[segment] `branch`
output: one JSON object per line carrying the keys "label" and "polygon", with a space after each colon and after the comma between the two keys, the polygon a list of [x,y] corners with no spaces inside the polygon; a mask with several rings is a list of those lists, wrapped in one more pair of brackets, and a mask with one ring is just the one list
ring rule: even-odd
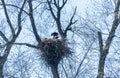
{"label": "branch", "polygon": [[98,32],[98,38],[99,44],[100,52],[103,52],[103,43],[102,36],[101,32]]}
{"label": "branch", "polygon": [[11,44],[19,45],[23,45],[34,48],[38,49],[38,47],[34,45],[26,43],[13,43]]}
{"label": "branch", "polygon": [[22,29],[21,24],[21,17],[24,6],[26,2],[26,0],[24,0],[24,1],[21,8],[20,7],[20,11],[18,15],[18,30],[15,36],[16,36],[16,39],[20,33],[21,29]]}
{"label": "branch", "polygon": [[[20,32],[22,28],[21,27],[21,15],[25,4],[26,0],[24,0],[22,7],[21,6],[20,11],[18,15],[18,28],[19,26],[18,31],[15,35],[15,32],[12,26],[11,27],[11,22],[9,22],[10,24],[11,30],[14,31],[13,38],[12,40],[14,41],[16,39]],[[4,5],[5,5],[3,0],[3,4],[7,19],[8,21],[9,18],[7,12],[6,7]],[[8,42],[8,40],[4,34],[0,31],[0,34],[5,41]],[[10,21],[11,20],[9,20],[9,21]]]}
{"label": "branch", "polygon": [[56,22],[59,33],[62,39],[64,39],[66,36],[65,37],[62,29],[61,20],[60,21],[61,17],[61,10],[62,9],[58,8],[57,13],[57,19],[55,20]]}
{"label": "branch", "polygon": [[118,0],[117,5],[116,3],[115,11],[113,12],[118,12],[119,10],[120,0]]}
{"label": "branch", "polygon": [[[21,8],[15,5],[11,4],[4,4],[7,6],[11,6],[16,8],[21,9]],[[23,13],[24,11],[28,16],[29,14],[29,13],[23,9]],[[0,4],[0,5],[4,5],[2,4]]]}
{"label": "branch", "polygon": [[52,9],[51,2],[52,1],[47,0],[48,5],[53,18],[56,20],[57,19]]}
{"label": "branch", "polygon": [[21,25],[21,17],[24,6],[26,2],[26,0],[24,0],[22,7],[21,6],[20,11],[18,15],[18,30],[15,36],[17,39],[18,34],[19,35],[22,28]]}
{"label": "branch", "polygon": [[64,66],[63,65],[62,63],[61,65],[62,67],[66,77],[64,78],[68,78],[68,75],[66,71]]}
{"label": "branch", "polygon": [[61,7],[60,6],[61,10],[65,5],[67,2],[67,0],[63,0],[63,3]]}
{"label": "branch", "polygon": [[59,4],[57,4],[56,0],[54,0],[54,3],[55,7],[58,7]]}
{"label": "branch", "polygon": [[30,0],[28,1],[29,9],[29,16],[32,26],[33,32],[37,41],[40,43],[41,43],[41,41],[40,37],[37,32],[36,25],[35,27],[35,22],[33,16],[33,10],[32,1]]}
{"label": "branch", "polygon": [[75,8],[75,10],[72,16],[68,25],[65,30],[64,34],[67,35],[67,31],[70,30],[71,30],[71,26],[77,22],[79,20],[75,20],[73,23],[73,19],[76,13],[76,9],[78,8]]}
{"label": "branch", "polygon": [[108,37],[106,41],[105,49],[108,50],[109,50],[111,44],[115,34],[115,32],[120,22],[120,19],[119,14],[120,16],[119,12],[120,0],[118,0],[116,7],[115,6],[114,17],[115,17],[113,22],[111,30]]}
{"label": "branch", "polygon": [[60,6],[60,0],[57,0],[57,5]]}
{"label": "branch", "polygon": [[[5,11],[6,17],[10,27],[11,27],[11,29],[13,37],[11,41],[10,42],[8,41],[6,45],[6,49],[4,50],[3,59],[2,60],[4,64],[5,62],[6,61],[12,47],[12,44],[11,43],[15,42],[15,41],[17,38],[21,30],[21,28],[19,28],[17,34],[15,34],[15,30],[13,28],[7,13],[6,7],[4,1],[5,0],[2,0],[2,3]],[[18,13],[19,18],[18,18],[21,22],[21,15],[22,11],[21,10],[22,10],[25,3],[23,3],[23,4],[19,14]],[[21,27],[21,23],[20,21],[20,25]]]}
{"label": "branch", "polygon": [[2,45],[0,42],[0,49],[5,47],[7,44]]}
{"label": "branch", "polygon": [[79,64],[79,65],[75,74],[73,78],[76,78],[79,73],[79,71],[81,67],[84,62],[84,61],[86,58],[94,42],[94,40],[89,47],[88,48],[88,49],[83,58]]}
{"label": "branch", "polygon": [[70,30],[71,25],[72,25],[78,21],[76,19],[73,23],[73,19],[76,12],[76,7],[75,10],[72,16],[68,25],[65,30],[65,31],[62,30],[61,19],[60,21],[61,17],[61,11],[64,6],[67,2],[67,0],[62,0],[62,4],[60,7],[60,3],[59,0],[53,0],[53,5],[55,5],[55,7],[57,10],[56,14],[57,13],[55,17],[55,13],[54,11],[53,13],[53,9],[51,5],[52,4],[52,0],[47,0],[48,5],[53,18],[56,22],[58,31],[60,35],[63,40],[66,38],[67,31]]}
{"label": "branch", "polygon": [[57,4],[58,3],[54,0],[54,5],[56,6],[57,10],[57,14],[56,15],[58,16],[55,16],[55,12],[54,14],[53,9],[51,5],[52,1],[52,0],[51,1],[47,0],[47,1],[51,14],[57,25],[58,30],[62,39],[63,38],[64,38],[63,34],[64,36],[62,29],[61,28],[60,15],[61,10]]}
{"label": "branch", "polygon": [[9,18],[6,7],[4,0],[1,0],[3,5],[4,10],[6,18],[11,30],[12,34],[15,35],[15,31]]}
{"label": "branch", "polygon": [[[56,0],[58,1],[54,0],[54,2],[53,3],[56,8],[61,10],[67,2],[67,0],[63,0],[62,3],[61,7],[60,4],[60,0]],[[52,2],[52,1],[51,0],[51,2]]]}
{"label": "branch", "polygon": [[7,42],[8,42],[8,40],[6,36],[0,31],[0,34],[3,39]]}

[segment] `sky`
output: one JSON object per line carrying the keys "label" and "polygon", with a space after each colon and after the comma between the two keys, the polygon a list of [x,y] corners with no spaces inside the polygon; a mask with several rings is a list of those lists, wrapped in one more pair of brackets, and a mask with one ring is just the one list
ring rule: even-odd
{"label": "sky", "polygon": [[92,0],[71,0],[70,3],[71,1],[71,5],[75,7],[76,5],[77,7],[77,12],[80,13],[84,13],[87,8],[87,6],[88,8],[91,2],[90,1]]}

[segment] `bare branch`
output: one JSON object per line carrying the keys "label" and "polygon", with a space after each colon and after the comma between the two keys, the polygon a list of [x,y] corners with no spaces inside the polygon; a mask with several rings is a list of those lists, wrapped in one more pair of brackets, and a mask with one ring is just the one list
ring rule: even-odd
{"label": "bare branch", "polygon": [[98,32],[98,38],[100,50],[100,52],[103,52],[103,43],[102,36],[101,32]]}
{"label": "bare branch", "polygon": [[58,8],[60,7],[60,0],[54,0],[54,5],[55,3],[57,9]]}
{"label": "bare branch", "polygon": [[8,40],[6,36],[0,31],[0,34],[3,39],[7,42],[8,42]]}
{"label": "bare branch", "polygon": [[94,40],[89,47],[82,60],[79,65],[75,74],[73,78],[76,78],[79,73],[79,71],[82,65],[88,54],[94,42]]}
{"label": "bare branch", "polygon": [[61,0],[57,0],[57,5],[60,6],[60,2],[59,1]]}
{"label": "bare branch", "polygon": [[3,45],[0,43],[0,49],[3,48],[5,48],[7,45],[7,43]]}
{"label": "bare branch", "polygon": [[56,0],[54,0],[54,3],[55,7],[59,7],[58,6],[56,2]]}
{"label": "bare branch", "polygon": [[71,30],[71,26],[77,22],[79,20],[75,20],[73,23],[73,19],[76,13],[76,9],[78,8],[75,8],[75,10],[72,16],[68,25],[65,30],[64,34],[66,35],[68,30]]}
{"label": "bare branch", "polygon": [[57,19],[54,13],[51,5],[51,1],[47,0],[48,5],[53,18],[56,20]]}
{"label": "bare branch", "polygon": [[116,3],[115,11],[113,12],[118,12],[119,11],[120,1],[120,0],[118,0],[117,5]]}
{"label": "bare branch", "polygon": [[[60,4],[60,0],[56,0],[58,1],[54,0],[54,3],[53,3],[57,9],[61,10],[67,2],[67,0],[63,0],[62,3],[61,7]],[[52,2],[52,1],[51,0],[51,2]]]}
{"label": "bare branch", "polygon": [[[11,4],[4,4],[7,6],[11,6],[16,8],[21,9],[21,8],[15,5]],[[28,16],[29,14],[29,13],[23,9],[23,13],[24,11]],[[2,4],[0,4],[0,5],[4,5]]]}
{"label": "bare branch", "polygon": [[68,78],[68,75],[66,71],[64,66],[63,65],[62,63],[61,65],[65,74],[66,78]]}
{"label": "bare branch", "polygon": [[4,1],[5,0],[1,0],[3,5],[4,10],[7,21],[11,29],[12,34],[15,35],[15,31],[10,20],[7,12],[6,5]]}
{"label": "bare branch", "polygon": [[99,40],[100,52],[101,50],[100,55],[98,68],[98,71],[97,78],[103,78],[104,74],[104,70],[106,57],[108,55],[110,46],[113,40],[115,33],[116,30],[119,24],[120,19],[119,14],[119,12],[120,0],[118,0],[117,4],[114,11],[114,19],[111,30],[108,37],[106,41],[105,47],[103,49],[102,38],[100,31],[98,34],[99,39],[98,37]]}
{"label": "bare branch", "polygon": [[109,34],[109,36],[106,41],[105,49],[109,50],[109,48],[111,44],[115,34],[116,29],[117,29],[119,22],[120,24],[119,20],[120,22],[119,12],[120,0],[118,0],[116,7],[115,6],[114,17],[115,17],[113,23],[111,30]]}
{"label": "bare branch", "polygon": [[41,41],[40,37],[37,32],[37,29],[36,28],[34,19],[33,14],[33,10],[32,1],[30,0],[28,1],[29,9],[29,16],[32,26],[33,32],[35,36],[37,41],[40,43],[41,43]]}
{"label": "bare branch", "polygon": [[60,6],[61,10],[65,5],[67,2],[67,0],[63,0],[63,3],[61,7]]}
{"label": "bare branch", "polygon": [[58,8],[57,15],[57,19],[55,20],[57,25],[57,27],[61,37],[62,38],[64,39],[66,37],[63,32],[61,22],[60,18],[61,20],[61,10],[62,9]]}
{"label": "bare branch", "polygon": [[[6,44],[6,48],[3,55],[4,64],[7,59],[7,58],[11,49],[12,46],[12,43],[14,43],[17,38],[21,30],[21,28],[19,28],[17,34],[13,34],[13,37],[12,40],[7,42],[7,44]],[[19,21],[21,21],[21,13],[22,13],[22,9],[23,9],[26,0],[23,3],[22,7],[21,7],[20,13],[18,14],[19,17],[18,17]],[[19,24],[21,26],[21,22],[19,22]],[[19,14],[20,14],[20,15]]]}
{"label": "bare branch", "polygon": [[53,4],[56,5],[57,11],[56,17],[55,14],[53,11],[53,9],[51,5],[52,3],[52,1],[47,0],[48,5],[52,16],[55,21],[56,21],[57,27],[60,34],[61,38],[64,38],[63,34],[64,36],[64,34],[61,27],[63,27],[61,25],[60,18],[61,10],[59,6],[58,7],[57,2],[54,0],[56,2],[53,2],[57,4]]}
{"label": "bare branch", "polygon": [[26,2],[26,0],[24,0],[22,7],[21,6],[20,11],[18,15],[18,30],[16,34],[16,37],[19,35],[22,28],[21,25],[21,17],[24,6]]}
{"label": "bare branch", "polygon": [[29,47],[38,49],[38,47],[34,45],[26,43],[13,43],[11,44],[20,45],[24,45]]}
{"label": "bare branch", "polygon": [[[21,15],[25,4],[26,0],[24,0],[23,4],[21,8],[20,9],[19,7],[20,11],[18,15],[18,30],[16,34],[15,35],[15,30],[14,30],[9,18],[7,13],[6,4],[5,5],[4,0],[1,1],[3,1],[2,5],[3,3],[5,13],[6,15],[7,20],[11,28],[13,36],[13,40],[12,38],[13,41],[16,39],[20,32],[22,28],[21,27]],[[0,34],[5,41],[8,42],[8,40],[2,32],[0,30]]]}

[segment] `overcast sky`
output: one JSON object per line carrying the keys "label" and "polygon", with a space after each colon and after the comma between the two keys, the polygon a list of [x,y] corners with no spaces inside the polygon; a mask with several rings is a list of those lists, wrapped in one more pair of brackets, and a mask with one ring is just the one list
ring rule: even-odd
{"label": "overcast sky", "polygon": [[90,0],[73,0],[69,1],[72,3],[72,6],[77,6],[77,12],[81,13],[85,12],[85,10],[90,4]]}

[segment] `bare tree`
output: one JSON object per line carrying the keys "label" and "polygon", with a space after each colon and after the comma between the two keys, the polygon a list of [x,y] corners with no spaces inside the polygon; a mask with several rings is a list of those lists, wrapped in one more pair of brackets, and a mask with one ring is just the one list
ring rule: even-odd
{"label": "bare tree", "polygon": [[[7,36],[6,38],[6,34],[1,31],[0,30],[0,34],[3,39],[3,40],[7,43],[2,45],[1,43],[2,48],[6,48],[5,49],[3,56],[0,56],[0,63],[1,61],[0,68],[0,75],[1,73],[0,77],[3,78],[4,74],[3,73],[3,69],[4,65],[7,60],[7,58],[14,43],[15,44],[20,45],[24,45],[38,49],[38,46],[29,44],[27,43],[15,43],[15,42],[19,35],[21,31],[22,27],[22,12],[25,12],[29,17],[32,29],[33,29],[33,33],[37,42],[39,43],[37,44],[43,45],[43,44],[37,30],[36,21],[35,23],[33,12],[34,14],[33,2],[32,4],[33,0],[28,0],[24,0],[24,1],[21,7],[16,6],[16,5],[4,3],[6,2],[3,0],[1,0],[4,11],[8,25],[11,30],[12,35],[11,33],[12,40],[11,38],[10,40]],[[59,1],[57,0],[52,0],[54,1],[51,0],[52,1],[47,0],[47,2],[46,2],[49,8],[53,18],[55,20],[56,24],[57,27],[60,35],[62,39],[66,42],[67,33],[70,29],[71,31],[71,26],[77,22],[76,19],[74,22],[73,20],[76,12],[76,8],[75,11],[73,13],[73,14],[70,20],[69,21],[68,25],[66,26],[65,30],[62,29],[61,16],[61,11],[67,2],[67,0],[63,0],[63,1],[59,3]],[[8,11],[7,6],[11,6],[18,9],[19,11],[19,12],[17,16],[18,17],[17,24],[18,29],[16,29],[11,21],[11,17],[10,19]],[[55,65],[51,66],[51,68],[54,78],[59,78],[58,68],[58,64],[54,64],[56,65],[54,66]],[[28,2],[29,12],[27,13],[28,12],[24,10],[24,7],[26,3],[26,1]],[[51,6],[55,6],[55,7],[57,10],[57,12],[54,12],[54,8]],[[27,10],[26,7],[25,9]],[[53,3],[54,2],[54,5]]]}
{"label": "bare tree", "polygon": [[[61,17],[62,13],[61,15],[62,11],[62,10],[66,4],[68,0],[61,0],[63,1],[55,0],[47,0],[47,3],[52,16],[56,23],[57,28],[60,35],[63,40],[66,41],[67,33],[69,30],[72,30],[72,25],[76,23],[77,21],[78,20],[73,21],[76,11],[76,7],[75,10],[73,13],[73,14],[68,23],[68,26],[67,24],[65,30],[62,29],[63,26],[61,20],[62,20]],[[56,66],[53,66],[51,67],[54,78],[59,78],[58,67],[57,63]],[[54,11],[53,6],[55,6],[56,12]]]}
{"label": "bare tree", "polygon": [[112,42],[115,35],[115,32],[120,22],[119,12],[120,0],[118,0],[116,6],[115,5],[114,15],[114,19],[111,30],[109,33],[109,35],[106,41],[105,45],[103,45],[103,40],[101,32],[98,32],[99,48],[100,48],[100,56],[98,69],[98,73],[97,78],[103,78],[104,74],[104,69],[106,57],[109,53],[109,50]]}
{"label": "bare tree", "polygon": [[0,30],[0,35],[6,43],[5,46],[5,48],[3,56],[0,56],[0,78],[4,78],[3,69],[5,63],[9,54],[14,42],[15,42],[21,31],[22,27],[21,22],[22,22],[21,18],[24,6],[26,2],[26,0],[24,0],[24,1],[21,7],[17,16],[18,20],[17,21],[17,27],[18,27],[16,31],[14,27],[14,26],[11,22],[11,20],[8,13],[5,1],[3,0],[1,0],[4,10],[4,14],[5,14],[8,25],[11,31],[10,31],[12,34],[11,33],[12,39],[8,39],[6,36],[6,34],[5,34],[1,31]]}
{"label": "bare tree", "polygon": [[[94,74],[98,73],[97,78],[103,78],[104,74],[106,56],[109,54],[109,50],[114,37],[115,37],[115,32],[118,27],[119,23],[119,7],[120,1],[117,2],[114,12],[114,19],[111,30],[109,32],[108,39],[107,37],[105,44],[104,41],[105,38],[102,38],[103,34],[102,31],[98,31],[97,27],[94,32],[94,30],[95,22],[98,21],[94,18],[96,18],[100,19],[93,13],[93,17],[89,16],[89,11],[87,12],[88,16],[86,14],[84,18],[81,16],[79,20],[78,19],[79,23],[75,19],[76,11],[76,7],[73,11],[71,16],[67,18],[63,19],[64,13],[65,5],[67,5],[68,0],[41,0],[43,1],[37,0],[23,0],[22,6],[17,6],[13,4],[6,4],[8,3],[4,1],[6,0],[1,0],[4,11],[8,25],[7,26],[12,30],[8,33],[12,33],[10,38],[7,37],[5,33],[1,30],[0,31],[0,35],[5,42],[5,44],[0,44],[0,48],[5,48],[5,50],[3,54],[3,56],[1,52],[0,61],[0,77],[3,78],[4,74],[3,73],[3,68],[4,66],[11,49],[13,45],[25,45],[29,47],[35,48],[38,51],[42,53],[43,50],[41,48],[44,44],[43,42],[45,37],[42,38],[43,33],[40,31],[47,31],[51,29],[49,25],[54,25],[54,26],[57,30],[60,35],[61,39],[64,43],[64,45],[69,46],[69,44],[75,47],[77,56],[71,57],[68,59],[64,58],[62,62],[57,61],[59,62],[54,61],[54,64],[49,65],[51,69],[51,72],[54,78],[67,77],[67,78],[72,77],[74,78],[85,77],[91,78],[97,76]],[[17,37],[22,35],[19,35],[23,26],[22,23],[23,17],[21,16],[25,16],[25,23],[24,25],[26,28],[29,27],[30,32],[28,32],[22,31],[25,33],[29,33],[35,41],[35,45],[25,42],[26,43],[19,42],[21,41],[16,42],[16,39],[20,39]],[[13,20],[9,17],[8,9],[7,6],[11,6],[12,7],[17,8],[18,14],[16,12],[17,16],[17,30],[16,28],[11,21]],[[26,77],[28,76],[24,76],[24,72],[28,71],[33,72],[31,71],[26,69],[26,67],[31,66],[35,67],[33,63],[30,65],[27,63],[29,60],[27,61],[23,59],[28,59],[23,57],[20,60],[24,63],[20,66],[24,68],[19,71],[23,73],[21,77]],[[99,61],[98,72],[94,73],[93,72],[97,70],[97,63],[95,59],[97,58],[97,62],[98,60],[98,56],[94,55],[93,51],[94,49],[97,55],[98,53],[98,49],[100,49],[100,57]],[[31,40],[27,38],[28,36],[29,35],[25,35],[28,41],[32,42]],[[70,36],[68,31],[71,31],[73,35],[71,37],[71,32],[70,32]],[[38,76],[40,77],[39,73],[41,73],[42,72],[37,72]],[[44,33],[45,36],[49,34],[50,33]],[[97,35],[98,39],[99,45],[97,44]],[[71,42],[67,42],[70,40],[67,38],[71,38]],[[44,12],[47,12],[42,17],[42,13],[44,14]],[[49,22],[45,19],[50,20],[50,24],[49,23]],[[28,66],[25,66],[25,61],[27,65],[28,64]],[[22,13],[25,12],[26,16]],[[46,19],[46,17],[48,13],[48,17]],[[16,72],[13,76],[14,78],[15,76]],[[60,76],[61,73],[64,76]],[[43,24],[43,19],[45,24]],[[52,22],[54,24],[51,24],[51,20]],[[42,29],[46,27],[48,28],[44,29]],[[72,40],[76,40],[74,41],[72,43]],[[40,66],[38,65],[37,69]],[[16,66],[18,65],[16,62]],[[60,67],[57,66],[61,65],[60,66]],[[38,19],[40,20],[35,20]],[[37,46],[40,45],[42,46]],[[95,56],[94,58],[92,57]]]}
{"label": "bare tree", "polygon": [[[69,25],[67,25],[65,30],[62,30],[61,15],[61,11],[67,2],[67,0],[64,0],[60,2],[59,0],[47,0],[47,3],[52,16],[56,23],[56,25],[58,29],[60,35],[63,40],[65,40],[67,36],[67,31],[70,30],[71,30],[71,26],[75,23],[77,22],[75,20],[73,23],[73,19],[75,15],[76,11],[76,8],[75,10],[68,24]],[[37,41],[41,46],[42,44],[41,39],[39,35],[38,34],[35,23],[33,15],[33,11],[32,0],[30,0],[28,1],[29,7],[29,15],[32,27],[33,31],[34,34]],[[58,68],[58,64],[57,63],[53,65],[51,65],[51,67],[52,73],[54,78],[59,78]],[[57,12],[54,12],[54,10],[52,6],[55,6],[55,9],[57,9]]]}

